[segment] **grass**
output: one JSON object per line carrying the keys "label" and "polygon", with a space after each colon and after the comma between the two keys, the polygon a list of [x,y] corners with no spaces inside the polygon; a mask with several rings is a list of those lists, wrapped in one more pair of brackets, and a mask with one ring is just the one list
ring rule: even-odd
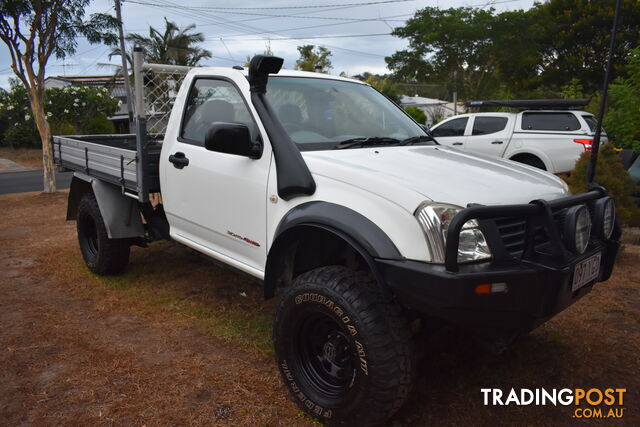
{"label": "grass", "polygon": [[32,167],[42,167],[42,149],[24,148],[18,148],[0,147],[0,158],[8,159],[23,166]]}
{"label": "grass", "polygon": [[[79,272],[83,276],[82,281],[94,283],[97,287],[84,287],[87,293],[104,292],[116,292],[120,298],[125,298],[135,305],[144,304],[155,310],[167,311],[178,317],[194,321],[208,333],[230,343],[236,344],[257,355],[270,358],[273,354],[271,342],[271,325],[273,302],[267,303],[260,301],[262,289],[247,279],[236,277],[243,284],[228,295],[232,299],[231,304],[220,304],[217,300],[220,296],[220,288],[227,290],[225,281],[219,279],[236,275],[211,264],[201,257],[194,256],[189,250],[169,243],[161,242],[153,245],[152,251],[134,248],[131,260],[136,264],[136,268],[129,268],[124,274],[117,276],[96,276],[87,269],[81,257],[75,254],[59,258],[59,269]],[[165,257],[159,255],[158,251],[177,255],[179,262],[195,266],[191,280],[167,280],[175,272],[174,265]],[[247,297],[241,297],[241,289],[246,289]]]}

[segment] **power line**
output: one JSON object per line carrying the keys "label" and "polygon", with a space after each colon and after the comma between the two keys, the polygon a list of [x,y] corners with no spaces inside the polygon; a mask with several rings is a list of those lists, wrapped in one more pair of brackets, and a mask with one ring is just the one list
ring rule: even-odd
{"label": "power line", "polygon": [[[382,4],[395,3],[412,2],[418,0],[382,0],[380,1],[354,3],[337,4],[325,5],[292,6],[268,7],[224,7],[202,6],[188,6],[192,9],[199,9],[220,11],[227,10],[275,10],[298,9],[315,9],[322,8],[352,6],[356,7]],[[127,0],[128,3],[134,3],[144,5],[158,5],[153,3],[133,0]],[[174,5],[174,7],[183,7],[179,5]]]}
{"label": "power line", "polygon": [[[312,40],[321,39],[344,38],[358,38],[363,37],[386,36],[391,35],[391,33],[374,33],[370,34],[360,34],[325,36],[316,36],[294,37],[272,38],[267,39],[261,38],[246,39],[240,38],[235,39],[231,38],[226,38],[225,41],[265,41],[267,40],[272,41],[295,40],[301,40],[308,39]],[[222,37],[218,39],[222,41]]]}

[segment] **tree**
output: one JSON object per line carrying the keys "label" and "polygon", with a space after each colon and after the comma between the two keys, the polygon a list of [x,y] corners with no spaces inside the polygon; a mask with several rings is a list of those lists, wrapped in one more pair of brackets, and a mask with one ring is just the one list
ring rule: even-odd
{"label": "tree", "polygon": [[405,111],[417,122],[421,124],[425,124],[427,118],[425,112],[421,109],[417,107],[413,106],[405,107]]}
{"label": "tree", "polygon": [[604,125],[609,135],[618,147],[627,148],[634,148],[640,151],[640,45],[636,49],[632,50],[627,59],[626,71],[628,78],[619,77],[609,86],[610,100],[610,107],[605,119]]}
{"label": "tree", "polygon": [[[479,98],[491,94],[503,84],[526,81],[535,77],[538,58],[536,54],[539,33],[532,22],[527,21],[525,11],[506,12],[496,15],[493,9],[486,10],[467,7],[443,9],[428,7],[419,11],[401,27],[395,29],[392,34],[409,40],[409,48],[395,53],[386,59],[388,66],[394,73],[396,77],[405,81],[446,82],[450,84],[450,91],[457,90],[461,98]],[[527,33],[527,37],[522,37],[523,32]]]}
{"label": "tree", "polygon": [[304,45],[296,47],[300,54],[300,58],[296,62],[294,69],[305,71],[315,71],[318,69],[323,73],[327,73],[332,67],[331,59],[332,53],[327,48],[320,46],[317,47],[313,45]]}
{"label": "tree", "polygon": [[[145,36],[141,34],[133,33],[127,35],[126,40],[132,45],[138,45],[143,48],[145,61],[151,63],[191,66],[196,66],[201,60],[211,58],[213,54],[208,50],[198,47],[197,44],[205,41],[205,35],[200,32],[196,33],[192,32],[196,27],[195,23],[180,29],[175,22],[168,21],[165,16],[165,28],[163,33],[149,25],[149,35]],[[116,47],[109,53],[109,58],[121,55],[120,49]],[[126,52],[127,60],[132,65],[132,60],[133,56],[131,52]]]}
{"label": "tree", "polygon": [[51,146],[49,125],[46,119],[44,99],[45,91],[44,82],[47,63],[52,56],[61,59],[76,52],[76,36],[85,36],[90,43],[106,42],[115,44],[116,38],[108,30],[115,28],[115,18],[102,14],[93,14],[88,21],[84,19],[85,9],[91,0],[5,0],[0,3],[0,39],[7,45],[11,60],[11,69],[26,89],[34,119],[42,144],[45,192],[55,192],[55,177]]}
{"label": "tree", "polygon": [[[616,2],[609,0],[551,0],[537,5],[527,13],[533,21],[544,22],[545,30],[540,52],[542,56],[541,67],[541,83],[547,85],[566,84],[573,78],[580,79],[586,93],[592,93],[601,88],[609,50],[611,30]],[[616,47],[614,51],[614,76],[618,76],[624,71],[622,65],[629,51],[640,44],[640,2],[636,0],[622,0],[620,21],[618,29]]]}

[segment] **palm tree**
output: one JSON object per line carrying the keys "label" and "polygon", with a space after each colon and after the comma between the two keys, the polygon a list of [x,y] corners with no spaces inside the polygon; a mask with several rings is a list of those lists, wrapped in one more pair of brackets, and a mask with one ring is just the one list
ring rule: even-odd
{"label": "palm tree", "polygon": [[[149,27],[149,36],[133,33],[127,35],[126,40],[132,44],[142,47],[145,55],[145,62],[154,63],[178,65],[195,66],[203,59],[211,58],[213,54],[209,51],[195,45],[205,40],[204,33],[192,33],[191,31],[195,29],[196,25],[192,24],[182,29],[179,28],[176,23],[169,21],[165,18],[165,29],[163,34],[152,26]],[[109,58],[121,55],[120,48],[115,48],[109,53]],[[127,60],[132,65],[132,56],[131,52],[126,52]]]}

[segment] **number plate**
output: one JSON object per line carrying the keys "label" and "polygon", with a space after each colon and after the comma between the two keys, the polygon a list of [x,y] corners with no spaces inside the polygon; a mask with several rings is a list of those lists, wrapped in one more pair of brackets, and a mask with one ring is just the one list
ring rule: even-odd
{"label": "number plate", "polygon": [[601,260],[601,253],[598,253],[582,261],[575,266],[572,287],[572,292],[582,287],[598,278]]}

